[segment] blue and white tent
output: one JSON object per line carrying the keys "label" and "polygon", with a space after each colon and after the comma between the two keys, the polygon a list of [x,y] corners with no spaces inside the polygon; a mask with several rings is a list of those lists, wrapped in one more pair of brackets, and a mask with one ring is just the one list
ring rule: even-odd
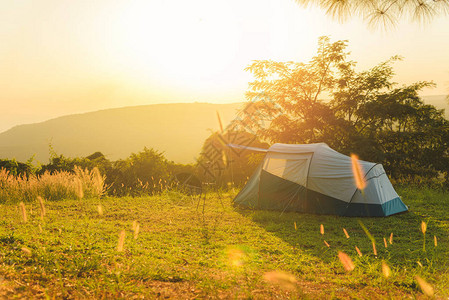
{"label": "blue and white tent", "polygon": [[[257,209],[264,209],[284,211],[292,211],[322,214],[332,214],[346,216],[387,216],[409,210],[407,206],[403,203],[393,187],[386,174],[382,165],[359,160],[367,186],[362,192],[357,188],[353,175],[351,158],[332,149],[323,143],[294,145],[286,144],[274,144],[268,149],[249,148],[249,150],[266,152],[265,158],[245,186],[235,198],[234,203]],[[245,148],[237,145],[229,145],[233,147]]]}

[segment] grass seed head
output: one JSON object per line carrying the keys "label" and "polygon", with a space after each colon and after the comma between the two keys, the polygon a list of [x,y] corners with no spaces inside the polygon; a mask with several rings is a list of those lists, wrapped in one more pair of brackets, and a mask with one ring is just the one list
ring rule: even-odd
{"label": "grass seed head", "polygon": [[134,239],[137,239],[138,237],[139,232],[140,228],[140,224],[135,220],[134,222],[133,220],[133,226],[132,224],[134,235]]}
{"label": "grass seed head", "polygon": [[97,207],[97,209],[99,216],[103,216],[103,208],[101,204],[100,203]]}
{"label": "grass seed head", "polygon": [[437,246],[438,242],[437,244],[437,238],[434,234],[434,244],[436,248]]}
{"label": "grass seed head", "polygon": [[330,248],[330,246],[327,241],[324,240],[324,244],[328,247]]}
{"label": "grass seed head", "polygon": [[268,272],[263,275],[263,279],[267,282],[274,285],[278,286],[283,289],[288,290],[295,290],[297,282],[295,276],[289,273],[282,271],[270,271],[272,272]]}
{"label": "grass seed head", "polygon": [[343,229],[344,233],[347,239],[348,237],[349,239],[349,235],[346,229],[344,227]]}
{"label": "grass seed head", "polygon": [[354,176],[355,182],[358,189],[362,191],[366,188],[366,182],[364,178],[364,176],[361,165],[360,164],[358,156],[354,154],[351,154],[352,171]]}
{"label": "grass seed head", "polygon": [[46,210],[43,198],[39,196],[37,198],[38,202],[39,201],[41,213],[41,219],[43,220],[46,214]]}
{"label": "grass seed head", "polygon": [[388,248],[388,246],[386,238],[384,237],[383,239],[385,248]]}
{"label": "grass seed head", "polygon": [[125,230],[121,230],[120,235],[119,233],[119,238],[118,242],[117,249],[118,252],[122,252],[124,249],[125,236],[126,234]]}
{"label": "grass seed head", "polygon": [[377,251],[376,246],[374,241],[372,242],[373,252],[376,257],[377,257]]}
{"label": "grass seed head", "polygon": [[349,272],[353,270],[354,270],[355,267],[353,261],[352,263],[352,259],[345,253],[340,251],[338,252],[338,256],[340,260],[343,265],[344,269]]}
{"label": "grass seed head", "polygon": [[427,229],[427,224],[423,221],[422,220],[421,226],[421,230],[423,234],[425,234]]}
{"label": "grass seed head", "polygon": [[27,214],[25,204],[22,202],[20,202],[20,205],[22,217],[24,223],[27,223]]}
{"label": "grass seed head", "polygon": [[385,261],[382,261],[382,272],[385,277],[386,278],[390,277],[391,273],[391,269],[390,268],[386,263]]}
{"label": "grass seed head", "polygon": [[297,230],[297,225],[295,221],[294,224],[294,229]]}
{"label": "grass seed head", "polygon": [[419,276],[415,276],[415,278],[422,291],[426,296],[433,297],[434,295],[434,290],[432,286],[433,285],[431,285]]}
{"label": "grass seed head", "polygon": [[320,224],[320,232],[323,236],[324,234],[324,228],[323,224]]}
{"label": "grass seed head", "polygon": [[31,250],[25,247],[22,247],[21,249],[27,256],[31,256],[32,253]]}
{"label": "grass seed head", "polygon": [[82,180],[78,178],[76,187],[76,191],[75,191],[78,198],[81,199],[84,197],[84,193],[83,184]]}
{"label": "grass seed head", "polygon": [[362,257],[362,253],[356,245],[355,248],[359,256]]}
{"label": "grass seed head", "polygon": [[393,242],[393,231],[390,235],[389,239],[389,243],[392,244]]}

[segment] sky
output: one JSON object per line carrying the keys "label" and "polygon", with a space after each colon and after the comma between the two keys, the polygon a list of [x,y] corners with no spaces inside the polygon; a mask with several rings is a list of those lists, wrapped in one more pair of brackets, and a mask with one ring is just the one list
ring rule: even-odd
{"label": "sky", "polygon": [[333,20],[318,8],[303,8],[291,0],[229,0],[225,1],[205,0],[176,1],[170,0],[76,0],[0,0],[0,107],[2,114],[0,121],[0,133],[18,124],[39,122],[63,115],[116,107],[175,102],[198,102],[227,103],[244,101],[244,94],[252,77],[244,68],[254,60],[267,59],[282,61],[289,60],[307,62],[315,53],[318,36],[328,35],[333,40],[349,40],[350,59],[357,61],[359,70],[370,68],[394,55],[400,55],[405,59],[395,64],[395,81],[404,84],[425,80],[435,81],[437,88],[423,90],[423,95],[449,94],[449,16],[438,17],[425,25],[404,20],[396,27],[385,31],[369,29],[366,23],[356,17],[342,24]]}

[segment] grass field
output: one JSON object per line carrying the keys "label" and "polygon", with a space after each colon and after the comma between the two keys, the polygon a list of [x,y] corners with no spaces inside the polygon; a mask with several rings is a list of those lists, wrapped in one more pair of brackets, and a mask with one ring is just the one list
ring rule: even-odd
{"label": "grass field", "polygon": [[[449,194],[425,189],[403,188],[398,190],[411,212],[386,218],[355,218],[261,211],[242,210],[231,205],[232,194],[224,194],[221,199],[215,194],[209,194],[204,204],[196,199],[173,192],[167,192],[161,196],[138,198],[112,198],[45,202],[46,213],[42,220],[39,202],[26,203],[27,223],[23,219],[22,208],[16,204],[2,204],[0,214],[0,297],[69,298],[275,298],[424,298],[416,279],[417,274],[433,287],[437,298],[447,298],[449,294]],[[339,250],[349,255],[355,266],[354,270],[346,272],[338,257]],[[372,243],[363,229],[362,224],[375,239],[377,258],[373,252]],[[125,235],[123,251],[118,251],[119,235],[124,229]],[[382,261],[391,268],[391,275],[386,278],[382,271]],[[422,221],[426,221],[425,251],[423,247],[424,236],[420,229]],[[362,253],[360,258],[355,249],[356,245]],[[324,236],[320,232],[320,224],[324,226]],[[344,235],[343,227],[348,231],[349,239]],[[393,232],[393,243],[388,241]],[[435,247],[434,235],[438,240]],[[386,249],[383,238],[387,241]]]}

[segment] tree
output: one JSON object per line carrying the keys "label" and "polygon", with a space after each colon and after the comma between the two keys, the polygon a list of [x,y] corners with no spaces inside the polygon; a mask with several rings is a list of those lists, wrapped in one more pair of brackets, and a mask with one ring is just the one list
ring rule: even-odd
{"label": "tree", "polygon": [[170,176],[169,168],[171,164],[164,156],[164,154],[153,149],[149,149],[145,147],[144,150],[137,153],[132,153],[127,159],[115,161],[113,164],[112,170],[107,174],[106,181],[110,188],[111,192],[115,195],[123,196],[124,195],[131,195],[135,196],[145,194],[161,192],[168,187]]}
{"label": "tree", "polygon": [[[258,136],[270,141],[298,143],[312,143],[322,141],[332,144],[335,135],[341,135],[338,131],[342,120],[336,117],[330,106],[322,101],[322,95],[331,92],[336,83],[334,73],[342,69],[347,68],[350,63],[346,63],[346,41],[330,42],[328,37],[320,37],[318,45],[318,53],[308,64],[292,62],[276,62],[268,60],[256,61],[245,69],[253,73],[255,80],[249,84],[250,89],[246,94],[247,99],[251,99],[263,92],[280,107],[261,106],[258,112],[267,116],[275,114],[274,110],[281,109],[282,114],[272,120],[268,128],[256,128]],[[247,114],[244,120],[247,124],[253,124],[252,115]],[[335,128],[335,133],[330,131]]]}
{"label": "tree", "polygon": [[368,24],[374,27],[383,26],[387,27],[396,24],[401,18],[406,17],[422,22],[429,21],[434,17],[449,12],[449,0],[361,0],[295,0],[300,4],[305,6],[310,5],[315,5],[325,10],[327,14],[341,21],[353,16],[358,15],[368,22]]}
{"label": "tree", "polygon": [[[320,37],[317,55],[308,63],[256,61],[247,68],[255,77],[246,96],[250,99],[262,92],[272,99],[280,107],[261,106],[258,113],[266,116],[274,115],[273,109],[281,109],[282,113],[273,118],[267,127],[255,127],[257,135],[272,143],[276,142],[291,143],[308,143],[325,142],[331,147],[345,154],[356,153],[364,159],[382,163],[393,177],[413,176],[435,177],[443,173],[447,174],[449,167],[449,121],[445,119],[442,112],[429,105],[425,105],[417,93],[424,87],[434,85],[430,82],[420,82],[407,86],[399,86],[391,81],[394,74],[392,63],[400,58],[394,57],[366,71],[359,72],[355,71],[355,63],[347,60],[346,41],[330,42],[328,37]],[[254,121],[251,114],[247,114],[244,121],[249,124]]]}

